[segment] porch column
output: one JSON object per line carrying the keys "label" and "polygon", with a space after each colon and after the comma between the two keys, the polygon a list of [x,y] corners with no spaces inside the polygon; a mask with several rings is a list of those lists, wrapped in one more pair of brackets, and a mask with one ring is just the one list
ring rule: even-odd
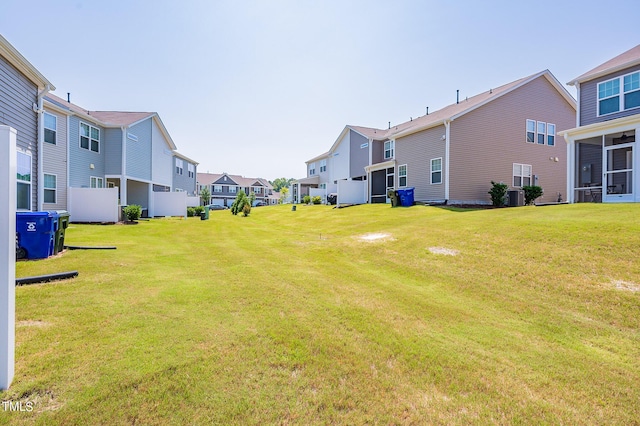
{"label": "porch column", "polygon": [[16,207],[17,187],[16,179],[17,167],[16,138],[17,130],[0,124],[0,187],[4,189],[0,193],[0,222],[4,224],[0,228],[0,390],[7,390],[13,381],[15,367],[15,281]]}

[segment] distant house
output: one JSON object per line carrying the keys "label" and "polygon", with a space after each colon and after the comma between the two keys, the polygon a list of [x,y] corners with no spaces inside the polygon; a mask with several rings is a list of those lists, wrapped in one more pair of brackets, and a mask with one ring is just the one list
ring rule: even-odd
{"label": "distant house", "polygon": [[389,190],[413,187],[415,200],[425,202],[447,202],[451,204],[487,204],[491,202],[488,193],[491,181],[503,182],[516,189],[526,185],[541,185],[546,193],[539,201],[554,202],[566,194],[566,151],[556,140],[557,131],[573,126],[576,107],[575,100],[547,69],[546,70],[459,101],[442,109],[384,130],[358,126],[346,126],[329,151],[307,162],[307,178],[297,180],[299,186],[291,189],[301,194],[306,190],[314,194],[313,186],[321,189],[324,184],[328,193],[337,190],[340,203],[340,181],[366,181],[366,201],[372,203],[390,202],[387,196]]}
{"label": "distant house", "polygon": [[207,204],[230,207],[237,196],[239,191],[243,191],[248,195],[254,193],[256,198],[256,202],[261,202],[265,204],[275,204],[273,194],[273,187],[266,179],[258,178],[248,178],[238,175],[233,175],[226,173],[219,174],[203,173],[198,173],[197,178],[198,192],[200,193],[203,187],[209,187],[211,198]]}
{"label": "distant house", "polygon": [[173,183],[174,191],[185,191],[191,196],[195,197],[199,195],[197,191],[197,169],[198,163],[195,161],[181,154],[174,152]]}
{"label": "distant house", "polygon": [[640,202],[640,178],[637,172],[640,167],[640,157],[636,151],[636,136],[640,130],[640,44],[585,73],[568,83],[576,87],[578,95],[578,107],[575,127],[562,132],[568,147],[568,186],[569,202]]}
{"label": "distant house", "polygon": [[49,90],[55,90],[54,86],[9,43],[5,38],[0,35],[0,125],[7,125],[17,130],[17,209],[23,211],[41,210],[45,200],[44,185],[42,146],[45,138],[45,116],[41,114],[43,106],[43,99]]}

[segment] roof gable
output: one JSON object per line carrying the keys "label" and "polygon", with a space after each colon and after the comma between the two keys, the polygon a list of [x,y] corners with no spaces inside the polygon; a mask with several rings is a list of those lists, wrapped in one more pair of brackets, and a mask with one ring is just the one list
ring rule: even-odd
{"label": "roof gable", "polygon": [[568,85],[573,85],[584,82],[636,65],[640,64],[640,44],[611,59],[576,78],[569,82]]}
{"label": "roof gable", "polygon": [[0,34],[0,55],[2,56],[12,65],[31,81],[38,86],[39,89],[55,90],[55,86],[50,82],[15,48]]}

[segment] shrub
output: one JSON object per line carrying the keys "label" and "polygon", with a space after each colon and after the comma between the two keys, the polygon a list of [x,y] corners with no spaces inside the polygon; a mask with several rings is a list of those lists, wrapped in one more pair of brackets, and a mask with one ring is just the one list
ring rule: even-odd
{"label": "shrub", "polygon": [[245,203],[242,209],[243,215],[245,217],[246,217],[250,214],[251,210],[251,203]]}
{"label": "shrub", "polygon": [[320,204],[321,204],[322,200],[321,196],[314,196],[312,199],[312,203],[317,205]]}
{"label": "shrub", "polygon": [[131,222],[135,221],[139,219],[141,215],[142,209],[140,205],[134,205],[136,204],[132,205],[131,205],[124,207],[123,212],[127,221],[131,221]]}
{"label": "shrub", "polygon": [[194,216],[200,216],[204,211],[204,206],[198,206],[194,207]]}
{"label": "shrub", "polygon": [[506,200],[508,186],[503,183],[497,183],[491,180],[492,187],[490,191],[488,191],[491,197],[492,205],[497,207],[501,207],[505,205],[505,198]]}
{"label": "shrub", "polygon": [[[236,215],[242,211],[246,217],[248,215],[251,209],[251,205],[250,200],[244,191],[240,191],[237,195],[231,207],[231,214]],[[244,209],[248,204],[248,210]]]}
{"label": "shrub", "polygon": [[193,207],[187,207],[187,217],[193,217],[195,214],[195,208]]}
{"label": "shrub", "polygon": [[543,195],[543,190],[540,186],[536,186],[532,185],[533,186],[523,186],[522,188],[524,192],[525,204],[526,205],[530,205],[534,203],[535,199],[536,199]]}
{"label": "shrub", "polygon": [[303,198],[303,203],[305,204],[309,204],[311,201],[311,197],[309,195],[305,195]]}

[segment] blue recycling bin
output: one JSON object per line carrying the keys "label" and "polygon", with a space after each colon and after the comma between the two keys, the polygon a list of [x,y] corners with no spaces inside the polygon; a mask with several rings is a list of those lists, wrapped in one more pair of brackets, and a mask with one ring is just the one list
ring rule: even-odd
{"label": "blue recycling bin", "polygon": [[414,202],[414,192],[415,188],[413,187],[407,187],[409,188],[399,189],[397,191],[398,196],[400,199],[400,206],[407,207],[413,206]]}
{"label": "blue recycling bin", "polygon": [[54,254],[55,242],[55,235],[59,225],[57,212],[16,212],[16,257],[30,259],[44,259]]}

